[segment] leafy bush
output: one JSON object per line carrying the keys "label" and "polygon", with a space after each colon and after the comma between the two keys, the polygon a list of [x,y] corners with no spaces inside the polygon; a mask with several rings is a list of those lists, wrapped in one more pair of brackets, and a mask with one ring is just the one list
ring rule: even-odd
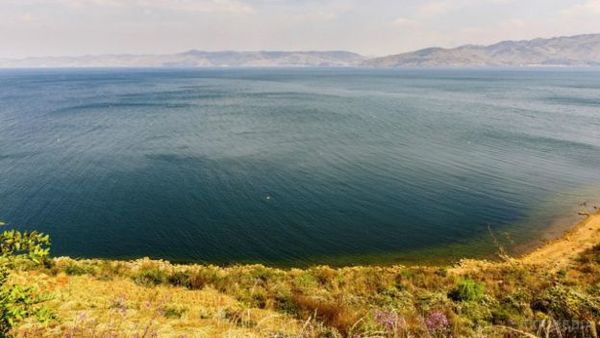
{"label": "leafy bush", "polygon": [[294,300],[294,297],[291,291],[284,289],[282,290],[278,290],[274,297],[274,306],[277,311],[292,315],[299,315],[299,310]]}
{"label": "leafy bush", "polygon": [[179,271],[178,271],[174,273],[170,275],[169,275],[167,279],[168,283],[174,286],[181,287],[191,288],[190,276],[185,272]]}
{"label": "leafy bush", "polygon": [[558,285],[542,292],[532,303],[532,309],[546,313],[563,320],[583,320],[600,317],[600,299],[593,297],[569,287]]}
{"label": "leafy bush", "polygon": [[[42,263],[48,258],[50,242],[49,236],[40,233],[36,231],[28,232],[22,232],[15,230],[8,230],[0,234],[0,257],[4,263],[12,261],[16,259],[27,259],[37,263]],[[5,223],[0,222],[0,226]]]}
{"label": "leafy bush", "polygon": [[[20,321],[30,316],[36,316],[41,320],[48,320],[53,318],[53,314],[49,311],[43,308],[37,308],[36,305],[48,300],[48,297],[43,295],[36,295],[32,288],[9,284],[8,280],[10,273],[10,269],[16,261],[23,260],[29,261],[39,264],[44,262],[48,258],[50,241],[49,236],[36,232],[22,232],[15,230],[8,230],[0,234],[0,336],[4,336]],[[1,221],[0,225],[5,225]]]}
{"label": "leafy bush", "polygon": [[77,264],[68,264],[63,269],[66,274],[71,275],[83,275],[89,272],[88,269],[85,268]]}
{"label": "leafy bush", "polygon": [[160,284],[166,281],[167,279],[166,273],[156,267],[150,267],[148,268],[143,268],[136,274],[133,277],[134,282],[140,285],[147,286],[155,286]]}
{"label": "leafy bush", "polygon": [[485,285],[477,282],[471,279],[462,279],[457,285],[457,286],[448,293],[448,297],[455,301],[476,301],[482,298],[485,290]]}

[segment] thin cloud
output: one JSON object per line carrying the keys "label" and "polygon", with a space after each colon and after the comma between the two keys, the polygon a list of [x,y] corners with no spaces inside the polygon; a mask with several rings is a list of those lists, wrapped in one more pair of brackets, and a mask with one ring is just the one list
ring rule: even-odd
{"label": "thin cloud", "polygon": [[[590,0],[582,4],[575,5],[569,8],[565,9],[562,13],[564,15],[569,16],[594,15],[600,15],[600,0]],[[600,17],[597,19],[600,20]]]}
{"label": "thin cloud", "polygon": [[120,8],[123,9],[152,9],[172,11],[180,11],[210,13],[217,12],[240,13],[247,13],[254,12],[254,8],[247,3],[236,0],[24,0],[18,1],[8,0],[8,4],[14,6],[18,5],[49,6],[60,6],[75,9],[87,9],[95,7]]}
{"label": "thin cloud", "polygon": [[413,27],[417,25],[419,23],[415,20],[403,17],[399,17],[392,21],[392,23],[394,26],[405,27]]}
{"label": "thin cloud", "polygon": [[600,0],[536,0],[528,1],[502,0],[378,0],[371,2],[356,0],[54,0],[0,0],[0,40],[4,42],[0,57],[13,57],[123,53],[142,54],[146,53],[159,54],[176,52],[193,48],[206,50],[309,49],[313,50],[344,49],[370,55],[385,55],[433,46],[451,47],[463,44],[486,44],[507,39],[521,39],[600,32]]}
{"label": "thin cloud", "polygon": [[431,17],[440,15],[448,12],[454,8],[451,2],[445,1],[437,1],[433,2],[427,3],[419,7],[417,11],[417,15],[423,17]]}

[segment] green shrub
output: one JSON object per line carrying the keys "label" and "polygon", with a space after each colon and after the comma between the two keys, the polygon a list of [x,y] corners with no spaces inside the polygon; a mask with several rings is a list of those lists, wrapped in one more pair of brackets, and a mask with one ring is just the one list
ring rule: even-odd
{"label": "green shrub", "polygon": [[315,276],[308,271],[304,271],[296,277],[295,278],[293,282],[295,287],[304,289],[311,288],[317,288],[319,284],[319,282]]}
{"label": "green shrub", "polygon": [[481,299],[484,293],[485,289],[485,285],[481,283],[475,281],[471,279],[462,279],[457,285],[457,286],[448,293],[448,297],[455,301],[476,301]]}
{"label": "green shrub", "polygon": [[[49,255],[50,240],[48,235],[45,235],[35,231],[29,232],[22,232],[15,230],[8,230],[0,234],[0,256],[3,262],[11,261],[18,258],[30,260],[36,263],[43,263]],[[5,223],[0,222],[0,226]]]}
{"label": "green shrub", "polygon": [[588,293],[598,296],[600,296],[600,283],[596,283],[588,287]]}
{"label": "green shrub", "polygon": [[593,297],[577,290],[562,285],[558,285],[544,291],[533,301],[531,306],[533,310],[540,311],[562,320],[586,320],[590,318],[598,318],[600,315],[600,301],[597,297]]}
{"label": "green shrub", "polygon": [[181,318],[187,311],[187,309],[183,307],[166,306],[162,309],[162,313],[164,317],[169,318]]}
{"label": "green shrub", "polygon": [[83,275],[87,273],[89,271],[83,267],[77,264],[71,263],[67,265],[66,265],[63,270],[66,274],[71,275]]}
{"label": "green shrub", "polygon": [[[50,298],[45,294],[37,295],[32,288],[7,283],[11,268],[16,261],[28,261],[37,264],[42,264],[46,261],[49,254],[49,249],[50,241],[49,236],[36,232],[22,232],[15,230],[8,230],[0,234],[0,336],[5,336],[17,323],[26,318],[32,316],[37,316],[39,320],[49,320],[53,318],[52,313],[35,306],[46,301]],[[0,226],[5,224],[0,221]]]}
{"label": "green shrub", "polygon": [[52,321],[57,319],[57,317],[56,313],[47,307],[43,306],[36,309],[32,312],[37,321],[43,324],[46,324]]}
{"label": "green shrub", "polygon": [[473,329],[486,323],[485,322],[493,320],[494,312],[493,314],[492,308],[497,308],[497,306],[491,306],[485,302],[463,301],[457,304],[457,311],[459,315],[463,318],[468,319],[472,326]]}
{"label": "green shrub", "polygon": [[191,284],[189,275],[186,272],[178,271],[174,273],[169,275],[167,279],[168,283],[174,286],[190,288]]}
{"label": "green shrub", "polygon": [[278,274],[276,270],[262,266],[257,266],[249,272],[248,276],[252,279],[252,284],[256,283],[254,282],[266,283],[270,281],[274,281],[278,276]]}
{"label": "green shrub", "polygon": [[166,281],[167,279],[166,273],[155,267],[150,268],[144,268],[137,273],[133,277],[134,282],[140,285],[147,286],[155,286],[160,284]]}
{"label": "green shrub", "polygon": [[296,304],[294,299],[294,295],[288,290],[279,290],[274,297],[275,307],[277,311],[292,315],[299,315],[299,310]]}
{"label": "green shrub", "polygon": [[445,293],[436,292],[432,292],[425,289],[420,289],[414,293],[415,299],[415,305],[420,311],[425,312],[429,312],[438,309],[447,307],[452,305]]}

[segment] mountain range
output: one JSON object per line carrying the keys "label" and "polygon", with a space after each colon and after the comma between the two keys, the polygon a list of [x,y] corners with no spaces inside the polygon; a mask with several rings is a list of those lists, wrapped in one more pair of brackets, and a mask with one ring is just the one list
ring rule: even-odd
{"label": "mountain range", "polygon": [[420,67],[435,66],[595,66],[600,65],[600,33],[567,37],[559,37],[547,39],[540,39],[517,41],[505,41],[486,46],[472,45],[466,45],[451,49],[437,48],[429,48],[407,53],[399,54],[367,60],[362,64],[377,67],[399,67],[416,66]]}
{"label": "mountain range", "polygon": [[12,68],[19,67],[266,67],[307,66],[318,67],[322,66],[337,67],[358,65],[367,59],[359,54],[343,51],[241,51],[223,51],[213,52],[194,50],[181,53],[164,55],[93,55],[74,57],[36,57],[21,59],[0,59],[0,67],[8,67]]}
{"label": "mountain range", "polygon": [[34,57],[19,59],[0,59],[0,68],[75,67],[280,67],[289,66],[330,67],[362,66],[367,67],[458,67],[481,66],[600,66],[600,34],[588,34],[575,36],[515,41],[505,41],[486,46],[478,45],[466,45],[454,48],[429,48],[411,52],[381,57],[369,58],[352,52],[342,51],[225,51],[215,52],[192,50],[186,52],[166,55],[94,55],[71,57]]}

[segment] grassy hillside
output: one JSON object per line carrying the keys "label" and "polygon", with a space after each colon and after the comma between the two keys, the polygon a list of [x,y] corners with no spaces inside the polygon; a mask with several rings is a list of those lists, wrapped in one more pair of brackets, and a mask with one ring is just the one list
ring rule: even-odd
{"label": "grassy hillside", "polygon": [[411,337],[596,337],[600,318],[600,216],[594,215],[562,239],[522,259],[502,258],[499,262],[470,261],[451,267],[366,266],[338,268],[323,266],[301,269],[281,269],[255,265],[223,267],[199,265],[174,265],[167,262],[145,259],[130,261],[50,259],[41,264],[31,263],[14,264],[8,285],[24,285],[44,301],[31,305],[35,310],[14,324],[11,334],[20,337]]}

